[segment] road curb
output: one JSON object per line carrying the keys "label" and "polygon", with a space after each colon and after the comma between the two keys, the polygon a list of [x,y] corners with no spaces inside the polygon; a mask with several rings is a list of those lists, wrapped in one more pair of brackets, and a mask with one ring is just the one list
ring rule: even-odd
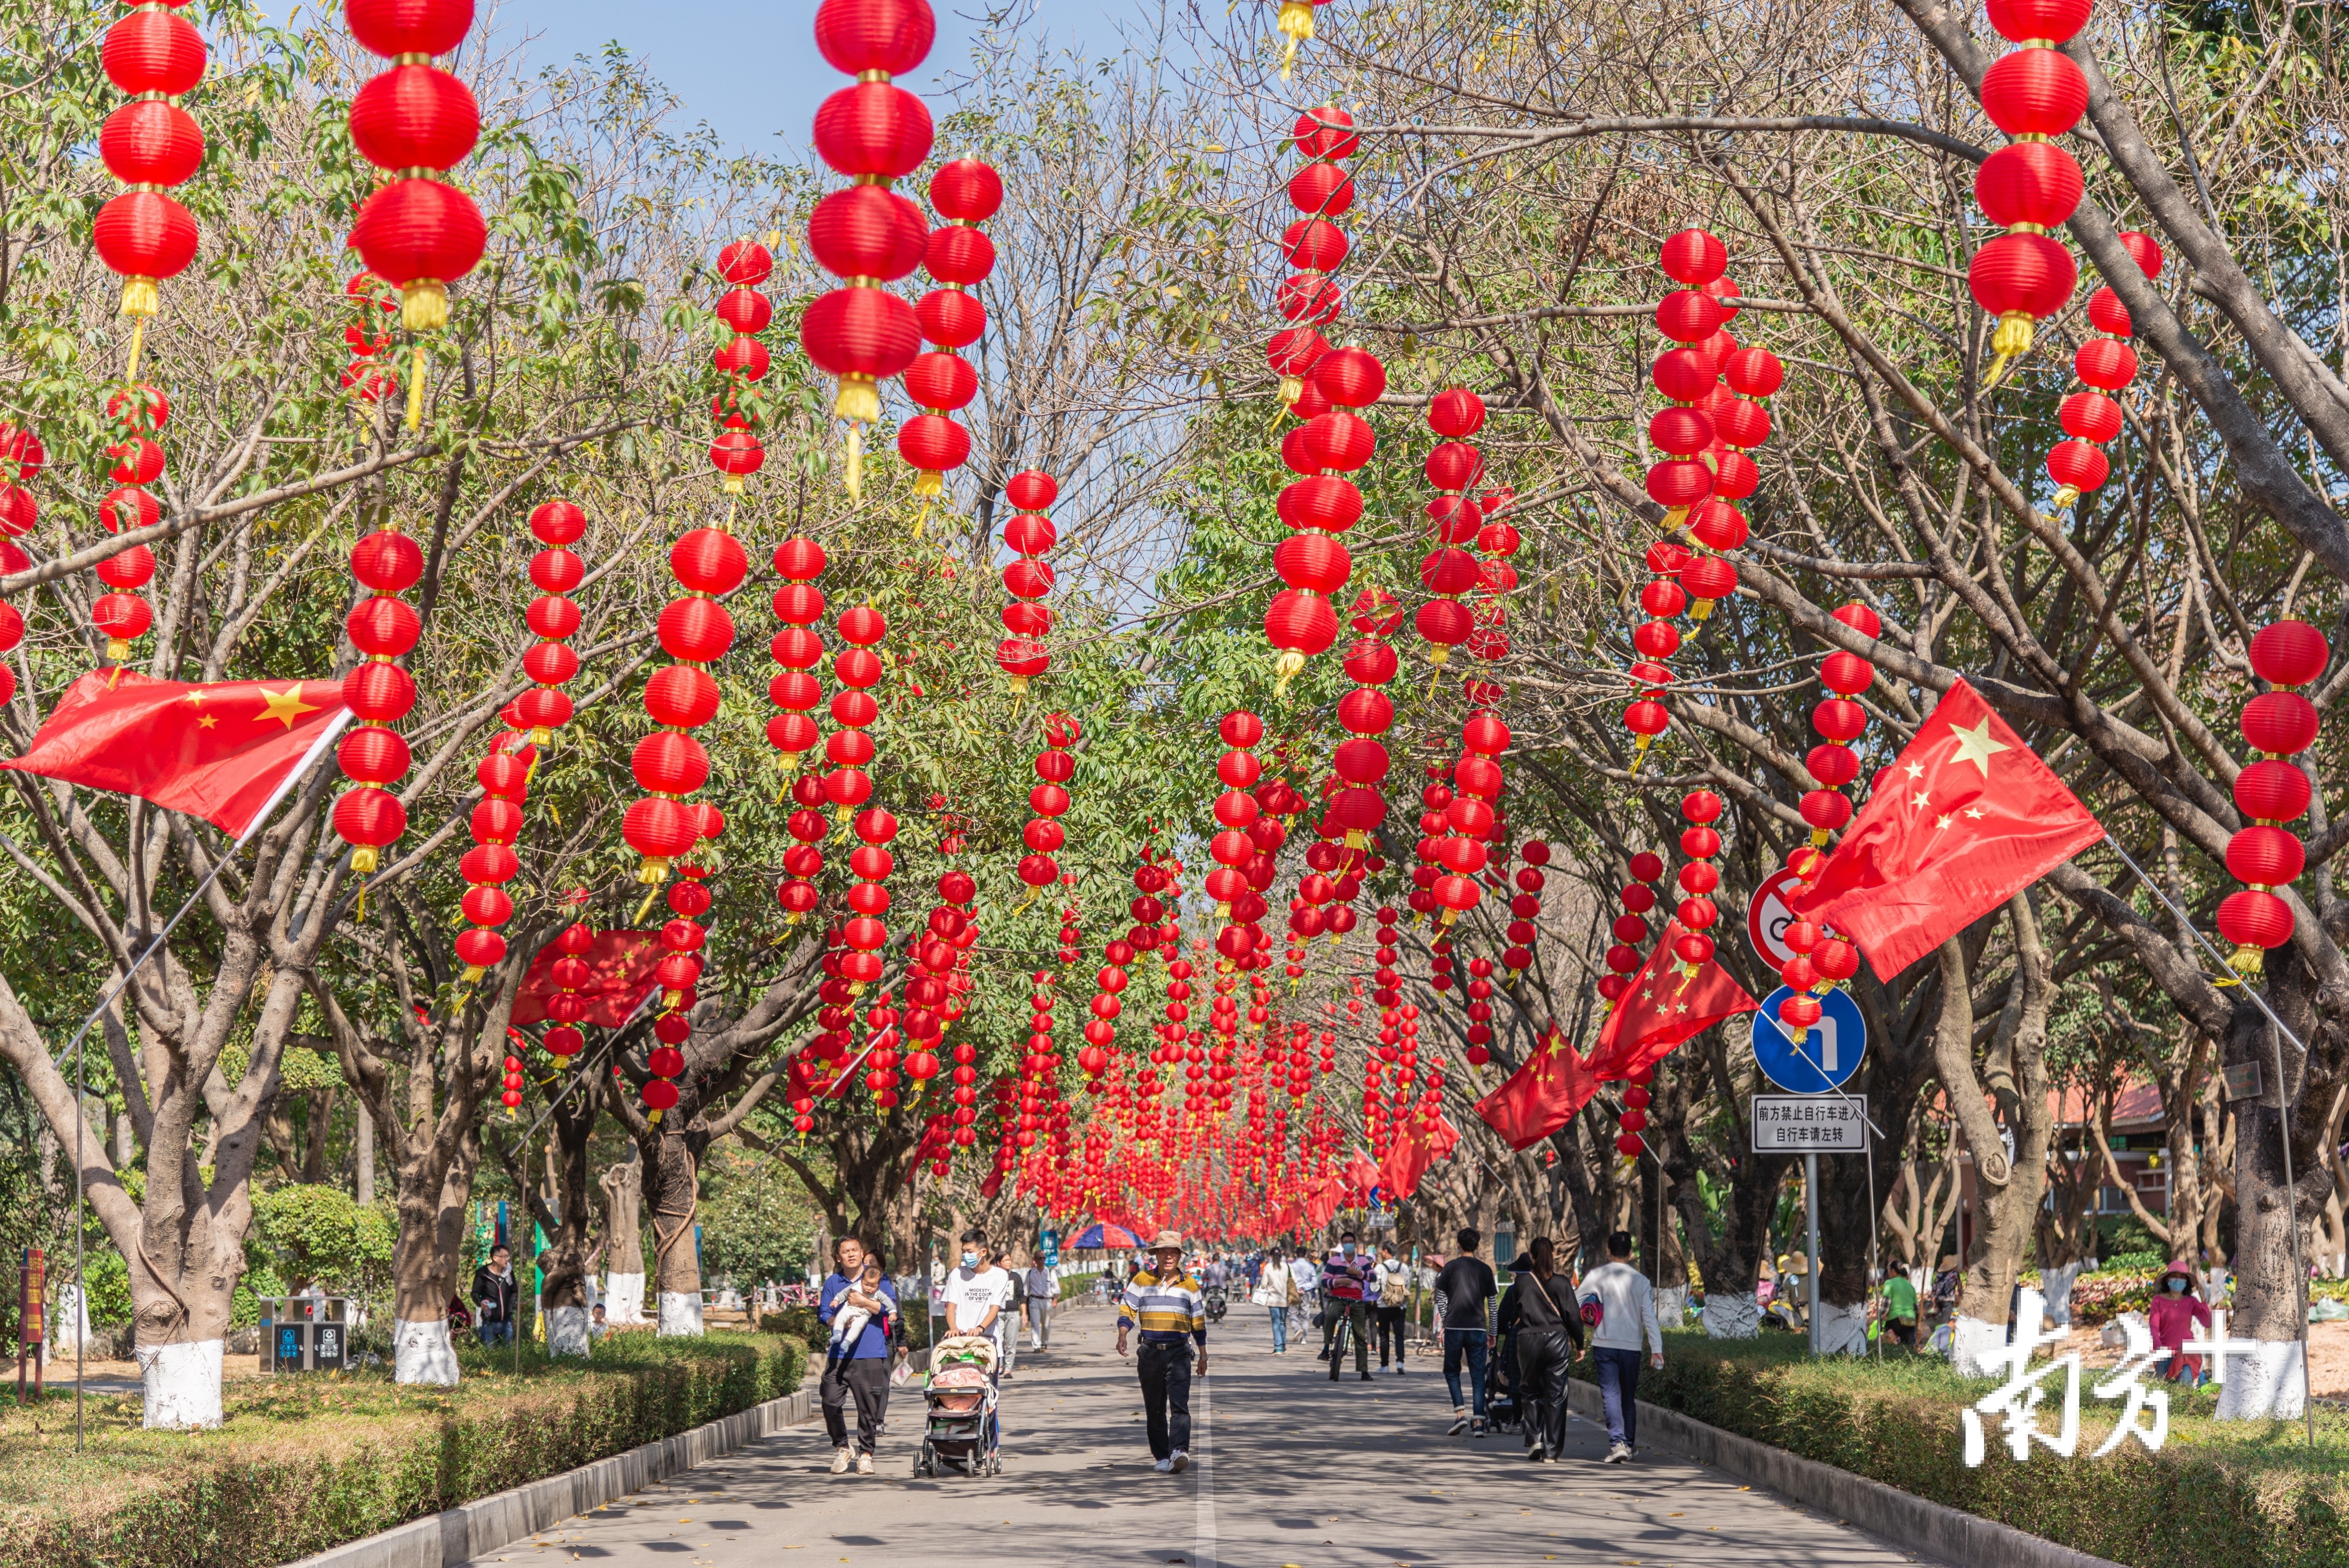
{"label": "road curb", "polygon": [[813,1391],[802,1389],[674,1436],[588,1465],[475,1501],[305,1558],[286,1568],[450,1568],[549,1528],[610,1501],[733,1451],[776,1432],[812,1419],[817,1407]]}
{"label": "road curb", "polygon": [[[1643,1400],[1638,1403],[1640,1434],[1689,1457],[1763,1486],[1905,1548],[1961,1564],[1996,1563],[2001,1568],[2121,1568],[2117,1564],[2002,1523],[1948,1507],[1833,1466],[1723,1430]],[[1568,1408],[1586,1419],[1603,1420],[1599,1390],[1593,1383],[1568,1379]]]}

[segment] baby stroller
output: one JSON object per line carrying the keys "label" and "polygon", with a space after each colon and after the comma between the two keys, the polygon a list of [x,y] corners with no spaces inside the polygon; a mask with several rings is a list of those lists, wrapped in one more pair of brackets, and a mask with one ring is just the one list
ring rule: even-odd
{"label": "baby stroller", "polygon": [[948,1470],[965,1475],[1000,1474],[999,1431],[996,1417],[999,1394],[994,1377],[999,1357],[992,1338],[983,1336],[957,1336],[942,1339],[933,1347],[929,1374],[924,1388],[926,1408],[923,1442],[912,1472],[917,1477],[934,1477]]}
{"label": "baby stroller", "polygon": [[1519,1379],[1515,1330],[1502,1336],[1488,1363],[1486,1387],[1486,1428],[1490,1432],[1506,1432],[1519,1429],[1523,1413],[1518,1395]]}

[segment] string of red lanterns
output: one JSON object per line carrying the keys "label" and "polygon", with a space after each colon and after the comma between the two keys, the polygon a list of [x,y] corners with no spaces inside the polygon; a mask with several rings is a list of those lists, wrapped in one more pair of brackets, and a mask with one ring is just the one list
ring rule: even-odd
{"label": "string of red lanterns", "polygon": [[[2110,473],[2110,462],[2100,449],[2118,436],[2124,421],[2121,407],[2110,394],[2124,390],[2133,380],[2138,366],[2129,340],[2133,325],[2126,307],[2109,284],[2091,294],[2087,315],[2097,335],[2087,337],[2075,354],[2075,371],[2088,389],[2066,397],[2059,409],[2060,425],[2069,438],[2050,449],[2045,469],[2059,486],[2051,504],[2051,512],[2062,513],[2085,493],[2099,490]],[[2134,232],[2120,234],[2121,242],[2148,282],[2159,276],[2165,257],[2152,237]]]}
{"label": "string of red lanterns", "polygon": [[897,447],[901,458],[916,469],[915,493],[927,498],[943,494],[945,472],[963,466],[970,451],[970,435],[950,417],[974,400],[978,387],[975,368],[957,352],[975,342],[984,327],[984,308],[967,292],[992,274],[996,257],[991,241],[978,226],[999,211],[1004,195],[1000,178],[991,167],[974,159],[947,162],[933,175],[928,189],[932,209],[946,222],[929,232],[925,250],[925,267],[941,286],[916,303],[916,316],[922,334],[935,347],[913,359],[904,375],[906,392],[921,412],[900,426]]}
{"label": "string of red lanterns", "polygon": [[337,763],[355,787],[339,795],[331,817],[337,834],[353,848],[350,870],[364,878],[378,869],[382,851],[404,836],[406,809],[386,787],[404,776],[411,764],[409,745],[390,726],[411,711],[417,692],[413,677],[397,662],[413,649],[422,631],[419,612],[398,595],[415,584],[424,570],[421,549],[386,508],[380,528],[357,539],[349,555],[353,576],[371,595],[360,599],[346,618],[346,632],[363,661],[343,682],[342,695],[355,720],[337,746]]}
{"label": "string of red lanterns", "polygon": [[794,925],[817,909],[820,896],[814,882],[824,867],[823,843],[829,830],[823,810],[829,799],[821,776],[801,772],[803,756],[816,746],[821,735],[811,712],[823,697],[822,680],[812,672],[826,651],[818,627],[826,611],[826,597],[815,583],[828,565],[824,551],[813,540],[799,535],[778,545],[772,562],[784,582],[772,599],[772,609],[783,625],[770,643],[771,656],[779,668],[769,681],[769,696],[778,710],[765,727],[795,809],[787,819],[786,829],[794,841],[784,852],[785,880],[779,884],[777,895],[788,925]]}
{"label": "string of red lanterns", "polygon": [[129,98],[111,111],[98,131],[98,152],[107,169],[127,188],[102,205],[92,222],[92,245],[103,263],[123,279],[119,311],[134,322],[125,380],[137,383],[146,323],[160,309],[160,283],[181,273],[193,260],[200,239],[199,227],[188,209],[163,192],[190,180],[203,160],[206,139],[181,99],[203,79],[208,51],[198,29],[176,11],[182,0],[135,5],[109,26],[100,49],[100,67],[113,85]]}
{"label": "string of red lanterns", "polygon": [[918,207],[890,187],[927,160],[935,137],[930,114],[918,98],[890,80],[919,66],[935,38],[935,19],[926,0],[823,0],[814,17],[814,38],[826,61],[857,80],[826,98],[813,119],[816,148],[829,168],[855,183],[823,197],[810,215],[808,240],[812,255],[845,284],[812,301],[802,318],[801,341],[811,361],[837,383],[833,414],[849,427],[845,484],[853,500],[862,494],[862,428],[881,418],[878,383],[904,373],[919,353],[923,332],[913,307],[882,285],[905,278],[924,262],[929,228]]}
{"label": "string of red lanterns", "polygon": [[2305,868],[2305,845],[2282,825],[2306,813],[2313,795],[2309,776],[2292,758],[2314,746],[2322,718],[2315,706],[2296,688],[2321,678],[2330,659],[2329,645],[2317,627],[2288,618],[2261,628],[2246,645],[2252,670],[2271,687],[2250,699],[2240,719],[2240,734],[2259,758],[2239,773],[2232,789],[2237,807],[2249,824],[2231,837],[2225,855],[2228,872],[2248,886],[2223,898],[2216,913],[2219,930],[2235,947],[2228,963],[2247,980],[2262,973],[2265,951],[2288,944],[2296,927],[2292,908],[2272,890],[2294,881]]}
{"label": "string of red lanterns", "polygon": [[1050,475],[1030,469],[1013,475],[1006,486],[1006,498],[1016,511],[1003,530],[1004,542],[1019,557],[1002,568],[1002,582],[1013,602],[1001,610],[1001,622],[1008,634],[999,645],[996,658],[1015,694],[1025,694],[1029,681],[1050,668],[1050,649],[1041,639],[1051,632],[1051,612],[1041,603],[1056,581],[1052,567],[1043,558],[1057,544],[1057,531],[1043,511],[1057,500],[1058,483]]}
{"label": "string of red lanterns", "polygon": [[743,494],[748,478],[762,469],[766,454],[756,432],[761,419],[752,387],[769,374],[771,355],[759,335],[772,321],[772,304],[754,287],[772,274],[772,256],[766,243],[742,239],[727,244],[719,254],[719,274],[730,287],[719,299],[715,313],[734,335],[712,353],[713,367],[726,379],[710,405],[719,428],[709,449],[709,461],[721,476],[721,490],[730,497]]}
{"label": "string of red lanterns", "polygon": [[2059,47],[2087,22],[2091,0],[1992,0],[1987,14],[1994,29],[2019,46],[1992,63],[1983,76],[1979,97],[1989,119],[2013,140],[1986,159],[1976,173],[1976,196],[1986,216],[2007,231],[1977,249],[1967,270],[1970,290],[1978,305],[1997,321],[1992,343],[1994,359],[1983,385],[1995,386],[2014,358],[2030,352],[2036,323],[2063,310],[2076,284],[2076,267],[2069,250],[2048,233],[2068,221],[2082,196],[2085,181],[2075,160],[2053,139],[2072,130],[2085,110],[2088,90],[2085,74]]}
{"label": "string of red lanterns", "polygon": [[[471,153],[479,138],[480,111],[472,94],[460,78],[429,62],[459,47],[473,20],[472,0],[349,0],[345,11],[354,36],[364,47],[395,63],[359,88],[347,115],[354,147],[389,181],[361,203],[349,238],[368,271],[400,290],[402,325],[418,335],[445,327],[449,315],[448,286],[470,273],[484,252],[488,231],[471,197],[440,177]],[[405,424],[409,430],[420,428],[427,351],[420,338],[414,347]]]}

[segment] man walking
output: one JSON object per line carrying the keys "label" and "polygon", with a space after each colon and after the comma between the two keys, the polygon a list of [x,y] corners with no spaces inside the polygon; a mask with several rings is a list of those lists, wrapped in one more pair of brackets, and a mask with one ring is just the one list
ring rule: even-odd
{"label": "man walking", "polygon": [[1188,1392],[1195,1367],[1192,1351],[1196,1343],[1195,1372],[1204,1377],[1206,1371],[1206,1325],[1202,1290],[1182,1267],[1183,1242],[1178,1232],[1161,1231],[1152,1243],[1152,1266],[1133,1275],[1120,1308],[1116,1348],[1121,1357],[1129,1354],[1129,1335],[1139,1331],[1138,1375],[1145,1404],[1146,1430],[1156,1472],[1179,1473],[1187,1469],[1190,1435]]}
{"label": "man walking", "polygon": [[[866,1279],[866,1249],[857,1238],[844,1235],[835,1244],[836,1269],[823,1283],[819,1297],[819,1318],[828,1327],[833,1327],[843,1313],[861,1315],[861,1324],[852,1320],[854,1334],[831,1347],[818,1390],[828,1434],[835,1449],[831,1474],[845,1473],[853,1464],[859,1474],[873,1474],[873,1450],[886,1409],[891,1333],[899,1313],[895,1289],[882,1273]],[[853,1398],[857,1411],[857,1439],[852,1449],[845,1423],[844,1408]]]}
{"label": "man walking", "polygon": [[477,1305],[476,1321],[478,1337],[484,1346],[512,1344],[519,1288],[512,1264],[512,1250],[502,1243],[492,1248],[489,1262],[477,1270],[471,1295]]}
{"label": "man walking", "polygon": [[1048,1346],[1051,1311],[1057,1298],[1058,1284],[1038,1253],[1031,1251],[1024,1280],[1030,1350],[1040,1351]]}
{"label": "man walking", "polygon": [[[1457,1232],[1458,1255],[1444,1266],[1434,1287],[1436,1312],[1443,1337],[1444,1372],[1454,1404],[1454,1419],[1447,1435],[1457,1436],[1466,1429],[1480,1438],[1485,1430],[1489,1347],[1488,1305],[1498,1290],[1492,1269],[1477,1254],[1481,1233],[1471,1227]],[[1463,1399],[1461,1379],[1464,1361],[1470,1379],[1470,1400]]]}
{"label": "man walking", "polygon": [[1632,1458],[1636,1438],[1636,1395],[1643,1336],[1651,1351],[1650,1365],[1660,1371],[1663,1365],[1663,1346],[1651,1283],[1628,1263],[1632,1244],[1630,1232],[1618,1230],[1608,1237],[1609,1262],[1585,1277],[1581,1295],[1585,1315],[1595,1304],[1594,1362],[1610,1445],[1604,1463],[1622,1463]]}
{"label": "man walking", "polygon": [[1369,1358],[1370,1312],[1365,1297],[1371,1292],[1375,1264],[1360,1251],[1358,1233],[1349,1231],[1342,1233],[1340,1247],[1330,1253],[1324,1263],[1321,1276],[1325,1316],[1330,1336],[1329,1350],[1330,1380],[1339,1379],[1346,1349],[1342,1336],[1350,1331],[1359,1379],[1370,1381]]}
{"label": "man walking", "polygon": [[1570,1281],[1556,1269],[1554,1242],[1544,1236],[1532,1243],[1529,1269],[1516,1274],[1510,1294],[1519,1326],[1516,1345],[1520,1369],[1521,1398],[1527,1459],[1555,1462],[1562,1450],[1567,1412],[1565,1384],[1567,1367],[1584,1347],[1583,1324]]}

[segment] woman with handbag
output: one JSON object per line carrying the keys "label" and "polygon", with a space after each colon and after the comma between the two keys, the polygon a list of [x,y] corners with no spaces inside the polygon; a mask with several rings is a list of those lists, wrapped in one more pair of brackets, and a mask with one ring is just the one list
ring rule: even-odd
{"label": "woman with handbag", "polygon": [[1251,1295],[1252,1302],[1267,1308],[1272,1329],[1275,1355],[1285,1354],[1289,1324],[1288,1315],[1297,1299],[1295,1281],[1278,1247],[1267,1250]]}

